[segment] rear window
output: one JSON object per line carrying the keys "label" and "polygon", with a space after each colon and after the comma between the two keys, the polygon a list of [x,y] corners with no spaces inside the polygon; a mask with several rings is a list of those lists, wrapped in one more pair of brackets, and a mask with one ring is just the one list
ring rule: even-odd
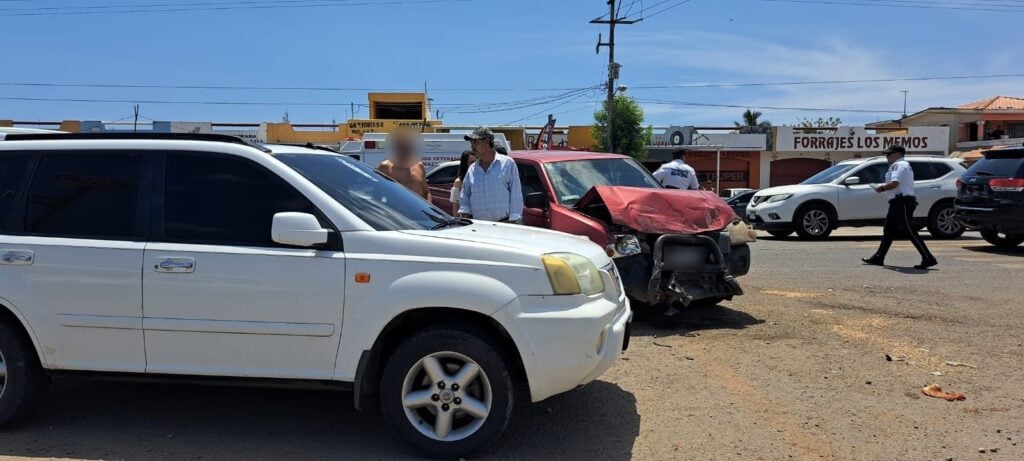
{"label": "rear window", "polygon": [[1010,177],[1020,177],[1024,176],[1024,151],[1019,152],[991,153],[974,164],[964,175],[981,176]]}

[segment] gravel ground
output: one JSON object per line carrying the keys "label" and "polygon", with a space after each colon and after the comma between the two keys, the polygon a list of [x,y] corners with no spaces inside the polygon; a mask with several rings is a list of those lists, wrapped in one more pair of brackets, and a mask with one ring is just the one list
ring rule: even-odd
{"label": "gravel ground", "polygon": [[[620,363],[595,383],[537,404],[521,406],[506,435],[485,457],[496,459],[860,459],[869,460],[1024,459],[1024,390],[1015,386],[1024,381],[1024,316],[1024,248],[997,252],[972,233],[957,241],[928,241],[941,264],[930,272],[909,269],[918,259],[908,242],[898,242],[888,261],[900,267],[863,266],[858,258],[873,253],[879,228],[839,232],[826,243],[765,238],[754,244],[754,268],[741,282],[748,294],[717,307],[684,312],[674,325],[635,324],[633,341]],[[348,393],[81,381],[59,382],[36,418],[23,426],[0,433],[0,458],[171,459],[395,459],[415,456],[390,431],[379,414],[352,411]],[[967,394],[966,401],[950,402],[922,395],[920,388],[932,384]],[[950,367],[949,361],[972,365]]]}

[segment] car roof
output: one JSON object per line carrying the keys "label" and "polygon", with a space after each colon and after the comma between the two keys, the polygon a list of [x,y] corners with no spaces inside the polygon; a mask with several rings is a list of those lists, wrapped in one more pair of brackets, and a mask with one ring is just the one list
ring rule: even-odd
{"label": "car roof", "polygon": [[541,163],[580,160],[611,159],[628,159],[629,157],[624,155],[583,151],[540,150],[525,150],[521,151],[514,151],[510,153],[511,158],[533,160]]}
{"label": "car roof", "polygon": [[300,145],[278,144],[252,144],[238,137],[215,134],[205,134],[185,133],[181,134],[165,133],[80,133],[38,132],[26,133],[10,134],[0,144],[0,151],[40,148],[57,148],[61,150],[117,148],[155,149],[194,149],[201,146],[217,152],[244,152],[248,155],[283,154],[329,154],[342,155],[335,150],[310,144]]}

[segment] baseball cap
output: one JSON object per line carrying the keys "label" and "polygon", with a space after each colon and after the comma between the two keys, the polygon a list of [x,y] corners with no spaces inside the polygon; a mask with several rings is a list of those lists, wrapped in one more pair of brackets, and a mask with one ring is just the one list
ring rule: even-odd
{"label": "baseball cap", "polygon": [[467,141],[483,139],[494,139],[494,134],[489,128],[481,127],[476,129],[470,134],[464,136],[464,139]]}
{"label": "baseball cap", "polygon": [[887,156],[893,154],[897,154],[906,155],[906,149],[901,145],[893,145],[882,152],[883,155]]}

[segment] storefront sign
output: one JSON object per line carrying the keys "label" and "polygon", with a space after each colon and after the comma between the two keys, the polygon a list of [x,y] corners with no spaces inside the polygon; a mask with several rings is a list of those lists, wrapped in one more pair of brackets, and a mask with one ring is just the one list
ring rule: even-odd
{"label": "storefront sign", "polygon": [[790,127],[777,127],[776,152],[877,152],[896,145],[902,146],[910,152],[948,153],[948,127],[910,127],[905,130],[890,132],[868,132],[862,127],[840,127],[836,130],[825,133],[810,133]]}

